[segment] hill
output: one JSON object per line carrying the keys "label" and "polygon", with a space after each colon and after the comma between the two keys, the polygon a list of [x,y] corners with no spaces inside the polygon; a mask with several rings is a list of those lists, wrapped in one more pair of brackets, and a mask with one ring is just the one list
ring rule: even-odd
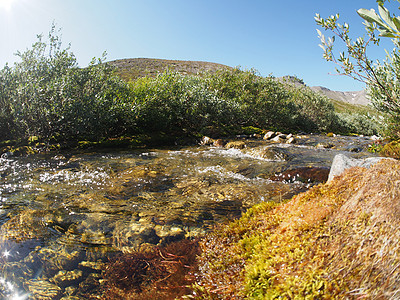
{"label": "hill", "polygon": [[314,91],[320,93],[324,95],[333,100],[340,101],[356,105],[367,105],[371,102],[370,101],[367,97],[367,95],[365,90],[357,91],[351,91],[345,92],[337,91],[333,91],[327,88],[319,86],[312,86],[314,87],[309,87]]}
{"label": "hill", "polygon": [[125,80],[134,80],[141,77],[150,76],[155,76],[159,73],[161,73],[168,69],[184,74],[188,74],[188,75],[206,72],[214,72],[220,69],[231,68],[231,67],[222,64],[199,61],[191,61],[169,60],[162,59],[140,58],[134,58],[130,59],[121,59],[108,62],[111,65],[117,67],[117,73]]}
{"label": "hill", "polygon": [[[310,89],[320,94],[324,95],[335,102],[339,101],[353,105],[359,105],[366,106],[370,103],[370,99],[368,99],[367,95],[365,90],[357,91],[349,91],[345,92],[339,91],[333,91],[325,87],[319,86],[311,86]],[[306,85],[302,80],[294,76],[285,76],[283,77],[279,77],[278,80],[284,83],[291,84],[297,87],[305,87]]]}
{"label": "hill", "polygon": [[[134,80],[141,77],[150,76],[155,76],[159,73],[161,73],[168,69],[184,74],[188,74],[188,75],[206,72],[214,72],[220,69],[231,68],[231,67],[222,64],[209,62],[197,61],[165,60],[167,59],[138,58],[133,58],[129,59],[121,59],[108,62],[111,65],[117,67],[117,73],[125,80]],[[371,101],[367,98],[365,90],[359,91],[344,92],[340,91],[333,91],[325,87],[319,86],[312,86],[311,89],[316,92],[325,95],[331,100],[338,101],[355,105],[360,105],[367,106]],[[307,86],[302,80],[292,76],[285,76],[278,78],[279,81],[293,84],[296,86]]]}

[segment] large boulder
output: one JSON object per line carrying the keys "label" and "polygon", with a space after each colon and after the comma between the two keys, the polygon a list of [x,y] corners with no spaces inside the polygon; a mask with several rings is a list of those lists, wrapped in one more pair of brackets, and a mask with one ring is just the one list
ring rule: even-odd
{"label": "large boulder", "polygon": [[353,167],[359,167],[370,168],[370,167],[383,159],[386,159],[393,160],[392,158],[376,157],[371,157],[363,159],[356,159],[348,157],[343,154],[339,154],[334,157],[331,168],[328,178],[328,182],[330,182],[334,177],[339,175],[343,173],[346,169]]}

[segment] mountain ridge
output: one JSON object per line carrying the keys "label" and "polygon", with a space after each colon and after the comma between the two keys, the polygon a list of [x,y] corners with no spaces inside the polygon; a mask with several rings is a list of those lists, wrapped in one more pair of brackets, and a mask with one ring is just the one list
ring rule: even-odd
{"label": "mountain ridge", "polygon": [[[119,59],[107,62],[109,65],[116,67],[118,75],[125,80],[135,80],[141,77],[149,76],[152,77],[169,69],[187,75],[194,75],[206,72],[215,72],[220,69],[232,69],[232,67],[218,63],[199,61],[171,60],[166,59],[144,58],[127,58],[123,59]],[[322,86],[311,86],[310,89],[316,92],[326,96],[330,99],[344,102],[356,105],[361,105],[365,106],[370,103],[365,90],[359,91],[341,92],[343,91],[334,91]],[[303,86],[307,86],[302,80],[292,76],[277,77],[277,80],[284,83],[293,84],[298,87]]]}

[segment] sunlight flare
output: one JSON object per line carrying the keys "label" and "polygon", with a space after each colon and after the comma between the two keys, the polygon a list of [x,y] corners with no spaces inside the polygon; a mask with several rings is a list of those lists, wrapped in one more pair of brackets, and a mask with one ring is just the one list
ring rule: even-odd
{"label": "sunlight flare", "polygon": [[11,10],[12,6],[16,0],[0,0],[0,10],[5,10],[7,11]]}

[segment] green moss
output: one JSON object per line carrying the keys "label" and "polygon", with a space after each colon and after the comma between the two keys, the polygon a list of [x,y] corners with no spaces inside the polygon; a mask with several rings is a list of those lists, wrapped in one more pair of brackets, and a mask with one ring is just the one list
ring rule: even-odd
{"label": "green moss", "polygon": [[393,267],[400,264],[400,250],[398,246],[399,226],[400,218],[393,211],[400,199],[400,192],[393,182],[400,178],[400,163],[392,160],[384,160],[368,170],[361,168],[351,169],[327,184],[319,185],[285,203],[262,203],[248,210],[240,219],[220,228],[202,242],[203,253],[200,259],[199,285],[204,293],[215,299],[241,298],[250,299],[351,299],[355,298],[384,299],[389,293],[398,296],[398,278],[400,270]]}
{"label": "green moss", "polygon": [[260,135],[265,133],[265,129],[264,131],[263,129],[251,126],[245,126],[247,127],[242,127],[242,133],[246,135],[260,134]]}
{"label": "green moss", "polygon": [[395,158],[398,159],[400,158],[400,140],[395,140],[397,141],[393,141],[385,145],[380,152],[382,155]]}

